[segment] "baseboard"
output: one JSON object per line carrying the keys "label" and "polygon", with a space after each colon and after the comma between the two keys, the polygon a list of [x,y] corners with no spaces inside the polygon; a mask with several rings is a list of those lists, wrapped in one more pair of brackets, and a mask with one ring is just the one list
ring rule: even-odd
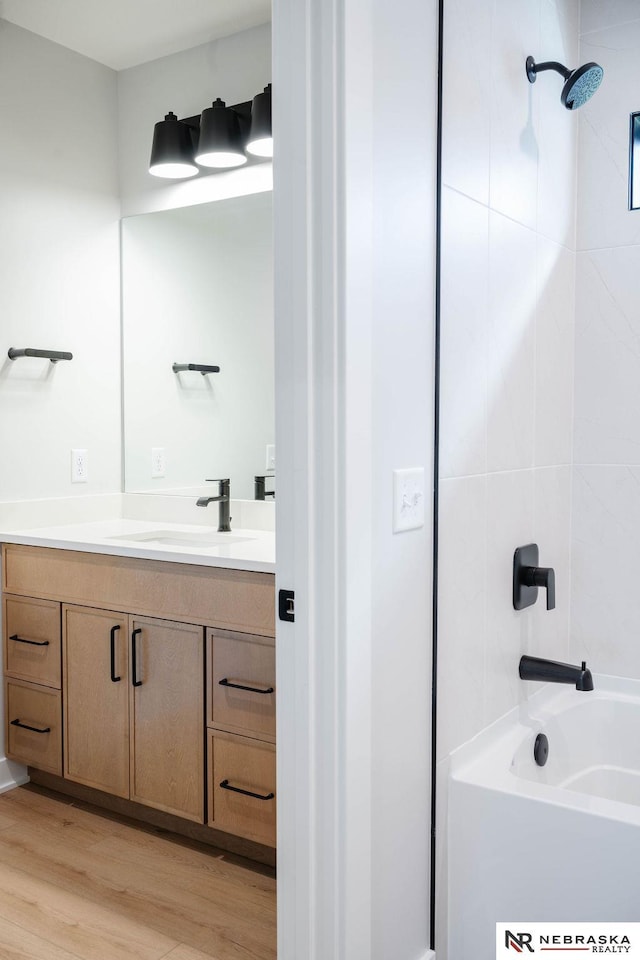
{"label": "baseboard", "polygon": [[3,757],[0,761],[0,794],[16,788],[29,782],[29,778],[27,768],[20,764],[11,761]]}

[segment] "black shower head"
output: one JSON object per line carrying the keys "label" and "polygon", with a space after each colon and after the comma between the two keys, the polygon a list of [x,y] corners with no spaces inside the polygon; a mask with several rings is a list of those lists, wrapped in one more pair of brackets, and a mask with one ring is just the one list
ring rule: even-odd
{"label": "black shower head", "polygon": [[565,80],[561,95],[561,102],[567,109],[572,110],[579,108],[591,98],[601,84],[604,73],[603,68],[596,63],[590,62],[571,71],[558,62],[545,62],[537,64],[531,55],[526,61],[526,73],[530,82],[534,84],[538,73],[548,70],[552,70],[561,74]]}

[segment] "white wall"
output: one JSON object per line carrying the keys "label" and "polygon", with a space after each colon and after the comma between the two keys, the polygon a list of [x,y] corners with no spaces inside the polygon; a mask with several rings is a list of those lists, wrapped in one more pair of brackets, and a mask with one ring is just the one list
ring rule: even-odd
{"label": "white wall", "polygon": [[605,674],[640,677],[640,653],[637,642],[640,605],[637,577],[640,561],[640,290],[640,211],[628,211],[629,114],[640,110],[640,3],[636,0],[604,5],[593,0],[583,0],[580,62],[594,60],[604,67],[604,80],[587,113],[580,112],[576,345],[573,548],[572,656],[587,659],[592,669]]}
{"label": "white wall", "polygon": [[[230,477],[233,499],[254,499],[254,475],[265,473],[266,445],[275,441],[272,198],[269,192],[180,209],[127,218],[123,222],[123,313],[125,481],[126,491],[164,492],[173,488],[203,486],[206,478]],[[196,372],[173,373],[173,362],[220,365],[220,373],[204,376]],[[165,449],[165,478],[151,479],[151,449]]]}
{"label": "white wall", "polygon": [[[223,189],[224,182],[236,183],[238,174],[219,174],[198,177],[178,184],[163,183],[147,173],[154,124],[172,109],[180,118],[200,114],[219,95],[228,105],[250,100],[271,81],[271,24],[265,24],[194,48],[118,72],[118,119],[120,188],[123,216],[212,199],[210,192]],[[241,179],[255,180],[259,185],[270,172],[270,165],[263,164],[241,172]]]}
{"label": "white wall", "polygon": [[438,4],[422,0],[395,5],[374,3],[372,113],[373,260],[371,362],[372,381],[371,408],[372,551],[371,608],[372,718],[372,960],[418,960],[429,943],[429,917],[431,712],[432,526],[431,503],[427,502],[425,527],[394,535],[391,522],[392,474],[399,467],[424,466],[426,496],[429,502],[433,470],[433,375],[434,353],[436,98]]}
{"label": "white wall", "polygon": [[424,528],[393,535],[393,469],[424,466],[428,498],[433,454],[435,203],[438,3],[433,0],[371,0],[337,3],[278,0],[274,12],[274,89],[281,90],[276,109],[275,157],[277,434],[279,464],[287,463],[279,490],[289,509],[277,509],[278,586],[296,590],[296,622],[279,626],[278,690],[278,770],[291,787],[279,804],[279,824],[299,823],[301,830],[279,837],[279,947],[283,960],[427,960],[429,953],[430,845],[431,570],[432,526],[428,503]]}
{"label": "white wall", "polygon": [[[569,656],[573,345],[575,282],[575,177],[578,119],[560,104],[561,78],[547,72],[532,86],[525,75],[526,55],[573,64],[578,62],[579,0],[450,0],[445,5],[443,153],[443,228],[438,693],[438,895],[437,956],[446,960],[446,783],[449,753],[528,696],[533,686],[518,680],[518,663],[523,654],[566,660]],[[539,544],[541,565],[555,567],[557,582],[556,610],[547,613],[543,590],[535,607],[517,613],[512,606],[512,569],[514,548],[532,541]]]}
{"label": "white wall", "polygon": [[[4,453],[0,466],[0,501],[110,493],[120,491],[120,383],[117,147],[116,74],[111,70],[0,19],[0,122],[3,144],[0,156],[0,305],[3,339],[0,351],[5,357],[9,346],[69,350],[75,359],[54,365],[42,360],[4,360],[0,366],[0,441]],[[89,450],[89,483],[71,485],[70,452],[73,447]]]}

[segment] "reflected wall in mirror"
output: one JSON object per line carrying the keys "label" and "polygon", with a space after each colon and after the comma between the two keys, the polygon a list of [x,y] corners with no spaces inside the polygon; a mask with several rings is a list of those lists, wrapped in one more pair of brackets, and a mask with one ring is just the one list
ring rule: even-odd
{"label": "reflected wall in mirror", "polygon": [[[125,218],[122,222],[124,448],[125,491],[193,496],[218,490],[205,479],[230,477],[233,499],[254,499],[254,475],[265,473],[266,445],[274,443],[274,336],[273,309],[272,193],[260,193],[189,207]],[[219,365],[220,372],[203,375],[197,371],[174,372],[173,363]]]}

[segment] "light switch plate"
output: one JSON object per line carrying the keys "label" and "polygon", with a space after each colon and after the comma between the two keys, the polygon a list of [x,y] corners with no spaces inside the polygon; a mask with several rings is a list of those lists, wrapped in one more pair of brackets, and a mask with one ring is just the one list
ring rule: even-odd
{"label": "light switch plate", "polygon": [[416,468],[399,469],[393,471],[393,532],[397,533],[423,527],[425,522],[425,487],[424,468],[418,467]]}
{"label": "light switch plate", "polygon": [[268,471],[275,471],[276,467],[276,451],[275,444],[266,444],[266,458],[265,469]]}

